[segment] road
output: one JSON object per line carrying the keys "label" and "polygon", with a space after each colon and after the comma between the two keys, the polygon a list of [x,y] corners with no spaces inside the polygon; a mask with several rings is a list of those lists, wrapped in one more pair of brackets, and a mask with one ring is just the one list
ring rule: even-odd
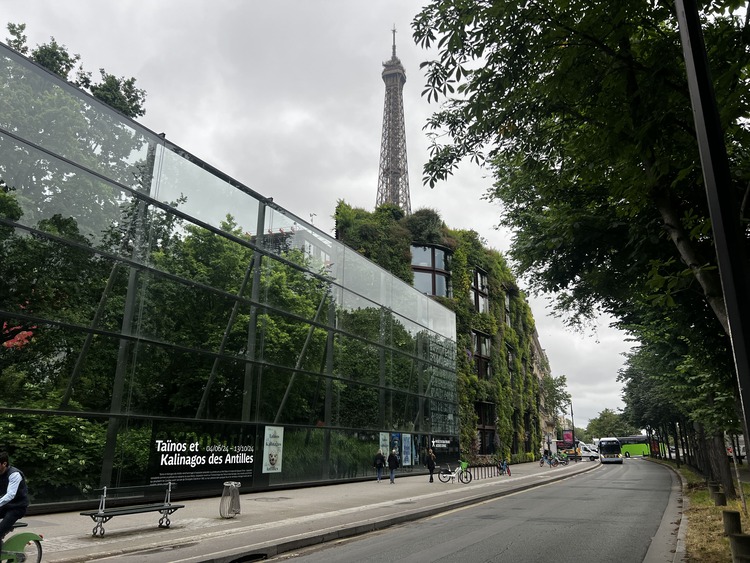
{"label": "road", "polygon": [[568,479],[399,526],[364,536],[277,557],[275,561],[292,560],[302,563],[349,561],[368,562],[491,562],[536,563],[543,561],[587,563],[609,561],[640,563],[644,561],[652,538],[657,532],[669,500],[673,474],[661,465],[631,458],[622,465],[606,465],[595,471],[574,476]]}

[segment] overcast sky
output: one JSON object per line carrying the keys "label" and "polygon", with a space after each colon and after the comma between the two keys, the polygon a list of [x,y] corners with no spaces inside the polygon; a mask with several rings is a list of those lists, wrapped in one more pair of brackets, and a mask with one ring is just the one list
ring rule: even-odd
{"label": "overcast sky", "polygon": [[[146,115],[138,121],[273,201],[332,235],[334,209],[339,199],[372,211],[376,201],[384,96],[381,63],[391,58],[392,29],[395,24],[397,53],[407,72],[404,101],[412,210],[428,207],[437,210],[450,228],[476,230],[489,246],[504,252],[509,246],[508,234],[497,230],[498,208],[482,198],[492,183],[487,172],[466,161],[455,177],[431,190],[421,184],[421,171],[429,149],[422,127],[435,106],[420,96],[424,82],[418,64],[431,56],[413,43],[410,24],[423,2],[403,0],[226,0],[211,3],[197,0],[121,1],[0,0],[4,43],[7,39],[6,23],[25,23],[30,48],[54,38],[72,53],[80,54],[85,69],[97,76],[99,67],[116,76],[136,77],[137,86],[147,91]],[[529,297],[541,344],[548,354],[553,376],[566,375],[573,400],[575,426],[584,427],[605,408],[618,409],[623,406],[616,377],[630,344],[603,319],[586,335],[574,333],[549,314],[546,299]]]}

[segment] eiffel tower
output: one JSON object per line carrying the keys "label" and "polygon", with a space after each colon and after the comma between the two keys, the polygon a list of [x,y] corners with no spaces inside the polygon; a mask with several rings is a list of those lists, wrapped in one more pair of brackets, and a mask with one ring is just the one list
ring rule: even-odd
{"label": "eiffel tower", "polygon": [[406,81],[405,69],[396,55],[395,37],[396,31],[395,26],[392,31],[393,39],[392,56],[390,60],[383,63],[382,77],[385,84],[385,97],[377,199],[376,206],[388,203],[396,205],[403,210],[406,215],[410,215],[411,211],[409,188],[403,104],[403,87]]}

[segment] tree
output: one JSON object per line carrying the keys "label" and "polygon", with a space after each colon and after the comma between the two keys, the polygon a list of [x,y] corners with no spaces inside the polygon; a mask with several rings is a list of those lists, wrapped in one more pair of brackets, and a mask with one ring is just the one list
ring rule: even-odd
{"label": "tree", "polygon": [[571,396],[567,389],[567,377],[564,375],[554,378],[551,374],[544,374],[540,388],[545,414],[556,419],[559,414],[564,414],[567,407],[571,401]]}
{"label": "tree", "polygon": [[406,217],[402,210],[395,205],[387,204],[381,206],[373,213],[350,206],[343,201],[339,201],[335,211],[337,238],[347,245],[409,284],[413,283],[413,275],[410,264],[411,253],[409,232],[398,222]]}
{"label": "tree", "polygon": [[[535,288],[560,293],[559,307],[588,317],[600,306],[610,309],[633,293],[627,285],[635,277],[650,279],[653,288],[666,296],[698,283],[717,320],[726,328],[726,314],[716,272],[687,86],[673,6],[665,2],[590,3],[577,1],[561,4],[552,0],[468,2],[436,0],[427,5],[413,22],[415,40],[426,48],[437,42],[440,58],[423,64],[427,77],[425,93],[430,100],[450,96],[441,110],[432,115],[427,127],[448,134],[448,144],[433,143],[431,157],[425,168],[425,181],[432,186],[449,175],[464,156],[489,163],[498,181],[489,195],[504,203],[503,224],[516,230],[512,253],[523,272],[533,273]],[[740,202],[749,176],[745,161],[747,130],[743,122],[748,113],[743,70],[750,61],[744,22],[724,12],[740,5],[734,1],[705,3],[706,31],[730,153],[736,166],[734,191]],[[664,247],[665,234],[674,243],[671,250]]]}
{"label": "tree", "polygon": [[590,420],[586,430],[588,435],[598,438],[616,436],[625,436],[636,435],[640,433],[639,429],[629,424],[622,413],[618,413],[606,407],[598,416]]}
{"label": "tree", "polygon": [[[425,166],[425,182],[432,186],[449,176],[465,156],[490,166],[496,181],[488,196],[502,202],[501,224],[515,231],[510,256],[535,289],[556,295],[558,312],[569,314],[569,323],[579,323],[603,310],[612,315],[637,338],[646,338],[657,314],[680,319],[679,337],[694,351],[704,342],[721,343],[713,348],[725,356],[713,367],[691,352],[690,361],[699,362],[702,380],[712,384],[696,387],[706,405],[721,386],[737,386],[724,369],[729,364],[726,313],[718,275],[674,5],[670,2],[639,0],[623,3],[541,0],[532,2],[433,0],[413,20],[414,39],[424,47],[437,46],[438,58],[424,63],[427,81],[424,93],[431,100],[447,99],[427,123],[434,136],[430,160]],[[748,21],[733,14],[743,3],[731,0],[701,3],[708,53],[733,173],[731,189],[740,207],[749,183],[747,77],[744,70],[750,62]]]}

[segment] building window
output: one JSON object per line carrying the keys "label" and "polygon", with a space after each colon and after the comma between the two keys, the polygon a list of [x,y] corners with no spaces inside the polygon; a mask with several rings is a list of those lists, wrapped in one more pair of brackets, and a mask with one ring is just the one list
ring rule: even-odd
{"label": "building window", "polygon": [[412,258],[411,263],[414,276],[414,287],[423,293],[430,295],[450,297],[451,295],[449,264],[449,250],[434,246],[411,246]]}
{"label": "building window", "polygon": [[488,291],[487,274],[483,271],[479,269],[475,269],[470,290],[471,294],[471,299],[477,312],[484,313],[489,313],[489,298]]}
{"label": "building window", "polygon": [[480,379],[490,379],[492,375],[490,358],[491,354],[491,337],[487,335],[473,330],[472,335],[473,353],[477,374]]}
{"label": "building window", "polygon": [[496,419],[496,405],[492,403],[482,402],[477,402],[475,405],[475,411],[477,415],[477,432],[479,455],[491,455],[495,453]]}
{"label": "building window", "polygon": [[412,246],[411,248],[412,258],[411,262],[412,266],[419,266],[429,268],[433,267],[432,253],[432,249],[429,247],[424,247]]}
{"label": "building window", "polygon": [[506,291],[505,298],[505,324],[509,326],[511,325],[510,308],[510,296]]}

